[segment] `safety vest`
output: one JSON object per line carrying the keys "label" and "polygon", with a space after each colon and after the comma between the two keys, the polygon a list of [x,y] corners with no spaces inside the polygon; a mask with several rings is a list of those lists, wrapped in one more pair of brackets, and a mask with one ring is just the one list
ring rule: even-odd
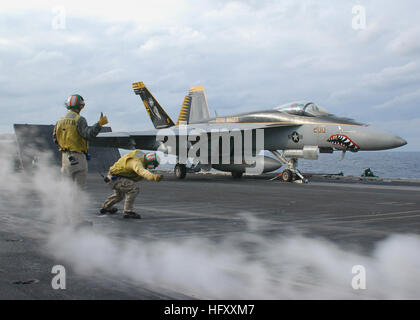
{"label": "safety vest", "polygon": [[88,141],[82,137],[79,133],[77,129],[77,123],[80,117],[80,115],[73,111],[70,111],[66,116],[62,118],[57,122],[56,129],[56,135],[58,143],[60,147],[60,151],[69,151],[83,153],[88,153]]}
{"label": "safety vest", "polygon": [[122,157],[110,168],[110,174],[113,175],[126,177],[133,180],[138,181],[143,179],[143,177],[141,177],[129,167],[127,167],[127,163],[130,159],[134,159],[138,160],[142,164],[145,169],[146,167],[145,160],[145,156],[144,154],[139,157],[135,155],[141,151],[137,149],[136,149]]}

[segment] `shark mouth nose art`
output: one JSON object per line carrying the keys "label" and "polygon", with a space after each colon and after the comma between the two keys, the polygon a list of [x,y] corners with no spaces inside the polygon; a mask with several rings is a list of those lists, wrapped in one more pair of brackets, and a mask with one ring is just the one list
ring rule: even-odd
{"label": "shark mouth nose art", "polygon": [[337,145],[343,147],[347,150],[356,151],[358,151],[360,148],[357,144],[348,137],[346,135],[336,134],[334,135],[332,135],[327,141],[333,144],[333,145]]}

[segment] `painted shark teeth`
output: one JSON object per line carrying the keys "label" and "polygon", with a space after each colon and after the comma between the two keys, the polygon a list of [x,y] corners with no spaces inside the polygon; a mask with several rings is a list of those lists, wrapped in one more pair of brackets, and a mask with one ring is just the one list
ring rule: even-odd
{"label": "painted shark teeth", "polygon": [[360,149],[360,147],[347,136],[346,135],[336,134],[337,135],[332,135],[327,141],[335,145],[337,145],[349,150],[354,151],[356,151]]}

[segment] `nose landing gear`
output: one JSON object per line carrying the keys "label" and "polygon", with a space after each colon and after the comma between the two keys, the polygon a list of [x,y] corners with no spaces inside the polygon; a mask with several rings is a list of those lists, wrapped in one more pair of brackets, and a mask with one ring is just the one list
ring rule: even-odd
{"label": "nose landing gear", "polygon": [[296,167],[297,167],[298,159],[296,158],[290,158],[290,160],[288,160],[281,154],[277,151],[273,150],[275,151],[271,151],[276,158],[278,158],[280,162],[281,162],[288,167],[282,172],[281,177],[284,182],[308,183],[308,181],[300,172]]}

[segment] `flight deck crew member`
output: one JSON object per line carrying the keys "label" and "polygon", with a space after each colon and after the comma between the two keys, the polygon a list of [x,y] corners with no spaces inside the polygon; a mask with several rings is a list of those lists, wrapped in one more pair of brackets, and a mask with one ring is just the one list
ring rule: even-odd
{"label": "flight deck crew member", "polygon": [[[62,153],[62,162],[61,173],[65,176],[71,178],[81,191],[84,189],[86,183],[88,168],[87,164],[88,150],[88,141],[97,136],[100,131],[102,126],[108,123],[107,117],[101,113],[100,120],[89,129],[86,119],[80,115],[80,111],[84,108],[85,104],[84,100],[80,95],[76,94],[69,97],[66,102],[66,107],[69,111],[65,116],[59,119],[54,129],[53,136],[54,142],[59,145],[59,149]],[[75,224],[83,224],[84,222],[79,213],[74,213],[73,219]]]}
{"label": "flight deck crew member", "polygon": [[145,178],[147,180],[159,182],[164,176],[160,174],[153,174],[146,169],[154,169],[159,165],[159,161],[155,152],[146,154],[142,153],[138,148],[120,158],[110,169],[106,180],[109,185],[115,192],[105,201],[101,210],[100,211],[101,214],[112,213],[110,214],[116,213],[118,209],[112,206],[126,198],[125,199],[123,217],[126,218],[140,219],[142,217],[133,211],[133,207],[135,199],[139,192],[139,187],[137,182]]}

